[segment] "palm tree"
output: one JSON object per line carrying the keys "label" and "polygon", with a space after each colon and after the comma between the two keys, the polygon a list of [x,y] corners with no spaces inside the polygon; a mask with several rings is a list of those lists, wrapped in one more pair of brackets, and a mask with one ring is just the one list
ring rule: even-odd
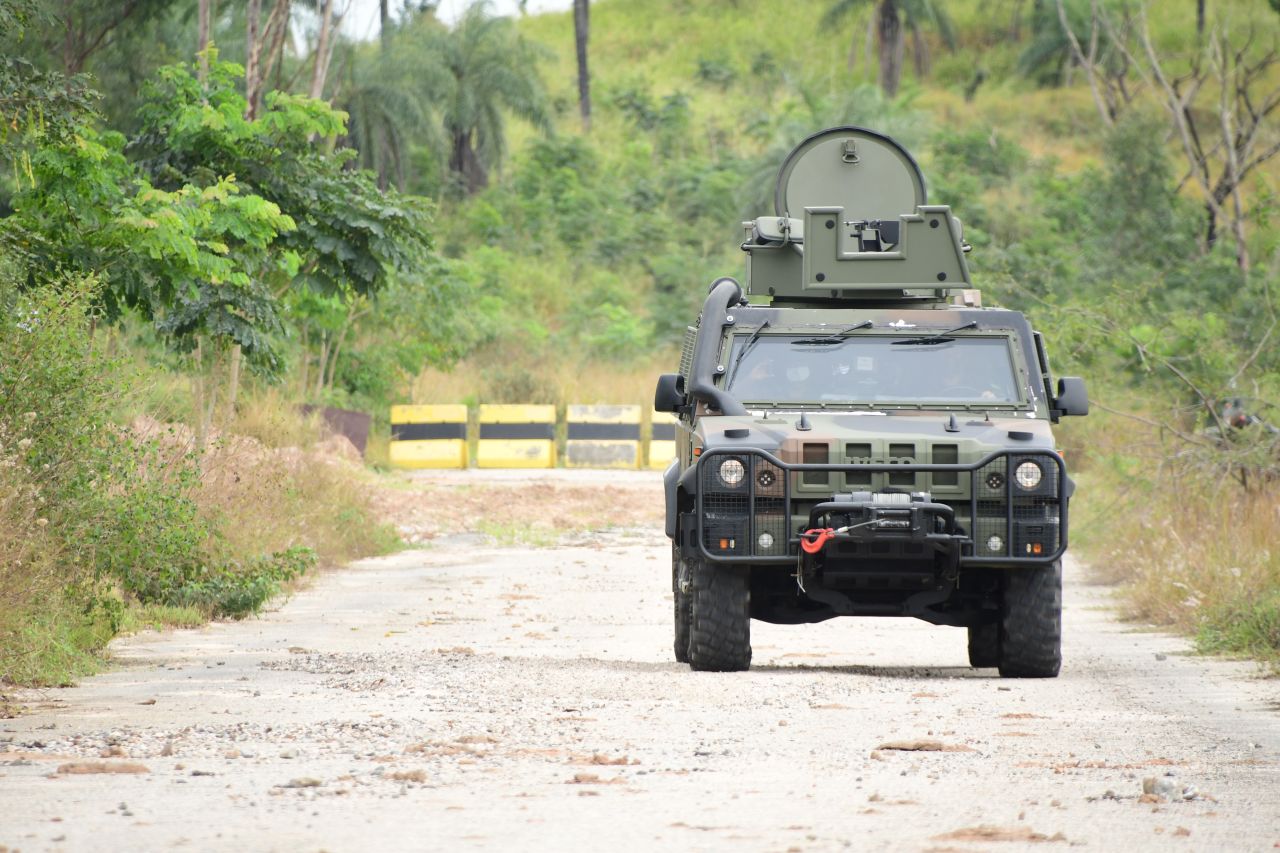
{"label": "palm tree", "polygon": [[487,0],[470,5],[453,30],[437,31],[433,53],[448,75],[439,109],[443,129],[449,141],[449,170],[458,177],[468,193],[474,193],[487,186],[489,169],[500,161],[506,151],[504,110],[526,120],[543,130],[551,127],[545,92],[535,66],[545,53],[519,36],[511,19],[492,16]]}
{"label": "palm tree", "polygon": [[472,194],[487,186],[490,171],[506,153],[505,119],[508,112],[546,130],[550,125],[545,93],[535,69],[544,52],[520,38],[511,20],[492,16],[487,0],[471,5],[452,30],[444,26],[429,8],[405,25],[393,28],[378,51],[354,49],[338,104],[350,115],[348,141],[359,151],[359,165],[377,171],[381,185],[406,185],[411,155],[414,149],[437,152],[452,175],[454,184]]}
{"label": "palm tree", "polygon": [[[385,188],[393,184],[403,192],[410,177],[411,152],[416,145],[441,150],[442,138],[432,104],[424,95],[423,89],[441,89],[444,77],[438,75],[430,85],[424,85],[424,78],[411,79],[404,71],[412,65],[395,63],[398,51],[384,49],[373,61],[352,61],[344,65],[346,78],[340,82],[337,106],[349,114],[347,140],[358,152],[357,164],[376,173],[380,187]],[[425,73],[439,72],[438,68],[427,67]]]}
{"label": "palm tree", "polygon": [[[922,77],[928,73],[930,61],[927,45],[923,37],[923,30],[927,25],[938,31],[950,50],[955,47],[955,32],[950,18],[937,0],[877,0],[874,20],[879,60],[879,82],[884,93],[890,97],[895,96],[899,87],[905,46],[903,23],[912,36],[912,52],[917,77]],[[858,8],[876,0],[835,0],[824,15],[820,24],[823,28],[834,26]]]}

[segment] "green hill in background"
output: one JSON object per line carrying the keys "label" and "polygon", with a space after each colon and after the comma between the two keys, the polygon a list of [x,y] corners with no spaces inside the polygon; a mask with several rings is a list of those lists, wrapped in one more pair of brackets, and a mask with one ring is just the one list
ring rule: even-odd
{"label": "green hill in background", "polygon": [[[450,377],[431,370],[414,387],[417,398],[643,400],[656,365],[671,361],[671,347],[696,312],[707,283],[718,274],[741,274],[740,221],[770,210],[775,170],[791,146],[818,128],[851,122],[898,137],[921,160],[933,198],[952,205],[967,227],[975,278],[991,300],[1024,308],[1077,299],[1096,305],[1117,293],[1132,306],[1152,289],[1156,306],[1205,307],[1204,296],[1229,302],[1240,281],[1231,267],[1197,247],[1195,182],[1183,182],[1177,140],[1155,87],[1131,70],[1133,97],[1111,129],[1102,123],[1084,72],[1072,64],[1054,3],[934,3],[947,16],[950,46],[939,28],[922,19],[919,36],[925,74],[918,74],[915,39],[907,33],[902,87],[892,99],[880,91],[869,2],[833,23],[823,20],[832,2],[604,1],[592,3],[590,48],[593,128],[584,134],[578,118],[572,14],[547,14],[519,20],[520,33],[549,51],[540,65],[554,115],[550,134],[516,121],[509,128],[510,155],[489,189],[466,201],[444,201],[439,221],[442,251],[468,262],[485,319],[476,350]],[[1163,4],[1151,21],[1153,45],[1176,58],[1194,50],[1196,3]],[[1229,15],[1236,29],[1274,27],[1276,16],[1263,2],[1218,4],[1213,14]],[[1275,163],[1258,170],[1244,188],[1246,196],[1265,199],[1276,191]],[[1160,294],[1156,281],[1179,263],[1195,292]],[[1259,258],[1273,254],[1275,239],[1268,229],[1252,229]],[[1068,4],[1086,40],[1088,4]]]}

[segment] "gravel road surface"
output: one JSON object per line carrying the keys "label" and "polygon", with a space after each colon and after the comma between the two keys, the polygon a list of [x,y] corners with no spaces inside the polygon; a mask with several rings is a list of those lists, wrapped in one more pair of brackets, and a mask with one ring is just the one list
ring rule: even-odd
{"label": "gravel road surface", "polygon": [[[26,694],[30,714],[0,722],[0,850],[578,850],[1054,850],[1269,850],[1280,846],[1280,685],[1250,665],[1192,658],[1184,641],[1117,623],[1108,611],[1108,589],[1086,584],[1080,565],[1068,563],[1063,674],[1057,680],[1011,681],[966,666],[964,631],[904,620],[834,620],[817,626],[781,627],[752,623],[756,665],[746,674],[696,674],[671,659],[669,543],[651,523],[631,529],[564,535],[555,547],[500,547],[477,535],[435,535],[425,547],[328,573],[263,617],[188,631],[133,636],[114,643],[112,669],[74,688]],[[575,478],[561,474],[539,480],[551,500],[558,488],[596,488],[601,514],[615,501],[661,501],[656,474]],[[482,488],[482,478],[432,479],[436,493]]]}

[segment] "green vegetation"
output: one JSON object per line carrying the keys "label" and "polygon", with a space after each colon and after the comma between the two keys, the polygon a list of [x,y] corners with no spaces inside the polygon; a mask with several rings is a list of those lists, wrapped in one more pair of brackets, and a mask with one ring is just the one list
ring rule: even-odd
{"label": "green vegetation", "polygon": [[[1027,310],[1049,337],[1057,370],[1089,377],[1096,415],[1063,431],[1068,461],[1082,482],[1075,514],[1085,552],[1106,575],[1127,582],[1133,614],[1195,633],[1206,648],[1265,655],[1276,646],[1274,606],[1280,573],[1265,535],[1274,523],[1280,359],[1277,334],[1277,117],[1276,11],[1261,0],[1213,0],[1201,28],[1193,2],[1166,4],[1148,21],[1133,4],[1079,0],[906,2],[596,0],[591,11],[592,123],[582,131],[572,14],[497,19],[480,3],[452,27],[399,3],[378,42],[353,43],[300,1],[218,2],[205,43],[198,37],[206,0],[67,0],[55,15],[34,0],[0,0],[0,612],[0,678],[61,683],[92,664],[87,654],[124,626],[251,612],[313,563],[380,551],[395,544],[375,520],[357,468],[316,462],[318,426],[294,413],[301,402],[364,409],[379,419],[369,458],[378,459],[390,402],[645,402],[713,278],[741,269],[739,221],[769,209],[777,163],[800,138],[827,125],[857,123],[897,136],[921,157],[933,198],[954,205],[975,248],[969,260],[988,301]],[[292,20],[312,41],[285,38]]]}

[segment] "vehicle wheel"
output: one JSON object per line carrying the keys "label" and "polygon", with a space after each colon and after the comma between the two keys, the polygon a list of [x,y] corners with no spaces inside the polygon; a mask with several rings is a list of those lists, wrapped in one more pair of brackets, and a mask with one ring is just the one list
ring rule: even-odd
{"label": "vehicle wheel", "polygon": [[1029,678],[1049,678],[1058,676],[1061,663],[1061,561],[1047,566],[1013,570],[1008,573],[1004,593],[1004,607],[999,650],[999,672],[1002,677]]}
{"label": "vehicle wheel", "polygon": [[681,560],[678,548],[673,545],[672,562],[672,580],[674,604],[674,657],[680,663],[689,663],[689,644],[691,609],[691,594],[689,590],[689,565]]}
{"label": "vehicle wheel", "polygon": [[1000,637],[1001,625],[997,622],[994,622],[968,627],[968,656],[971,668],[994,668],[1000,665]]}
{"label": "vehicle wheel", "polygon": [[750,592],[749,575],[746,570],[709,564],[701,560],[688,560],[689,572],[692,583],[689,656],[691,668],[698,671],[742,671],[749,669],[751,658],[750,633]]}

